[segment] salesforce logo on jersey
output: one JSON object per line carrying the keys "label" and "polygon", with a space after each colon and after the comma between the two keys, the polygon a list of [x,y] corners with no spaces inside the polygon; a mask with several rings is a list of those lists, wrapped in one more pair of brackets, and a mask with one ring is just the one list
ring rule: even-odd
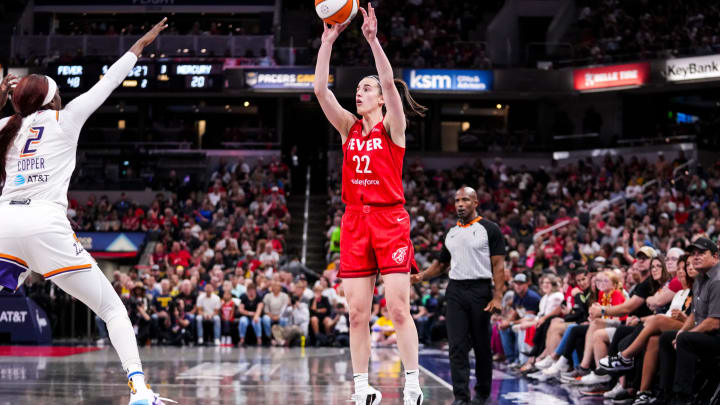
{"label": "salesforce logo on jersey", "polygon": [[412,69],[410,70],[404,70],[404,80],[408,83],[411,90],[450,91],[487,91],[492,89],[493,83],[493,72],[485,70],[457,70],[435,69]]}

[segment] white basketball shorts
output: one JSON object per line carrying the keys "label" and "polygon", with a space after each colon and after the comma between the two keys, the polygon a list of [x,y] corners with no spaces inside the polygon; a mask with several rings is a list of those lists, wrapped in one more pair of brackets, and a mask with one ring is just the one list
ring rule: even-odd
{"label": "white basketball shorts", "polygon": [[74,233],[67,218],[65,207],[55,202],[34,200],[0,201],[0,286],[15,291],[31,271],[41,274],[47,279],[71,273],[90,270],[95,261],[84,249]]}

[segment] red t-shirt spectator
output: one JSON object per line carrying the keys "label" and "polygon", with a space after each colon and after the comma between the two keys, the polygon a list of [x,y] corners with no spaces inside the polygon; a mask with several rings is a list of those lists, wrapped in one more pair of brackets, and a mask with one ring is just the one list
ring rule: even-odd
{"label": "red t-shirt spectator", "polygon": [[143,219],[142,224],[149,230],[157,230],[160,226],[160,222],[159,222],[157,217],[155,216],[150,217],[152,218],[147,218]]}
{"label": "red t-shirt spectator", "polygon": [[235,305],[234,303],[232,300],[225,302],[222,303],[220,311],[221,319],[224,321],[234,321],[235,309]]}
{"label": "red t-shirt spectator", "polygon": [[[625,297],[621,290],[616,289],[612,291],[609,302],[605,302],[605,294],[603,291],[599,291],[598,296],[598,301],[601,305],[608,306],[616,306],[621,304],[625,302]],[[620,318],[621,321],[625,321],[627,319],[627,315]]]}
{"label": "red t-shirt spectator", "polygon": [[181,266],[188,267],[192,258],[191,254],[186,250],[182,249],[176,253],[172,253],[168,254],[168,263],[174,267],[181,265]]}
{"label": "red t-shirt spectator", "polygon": [[152,255],[152,263],[158,264],[165,260],[166,256],[167,258],[167,253],[164,251],[159,253],[155,251],[154,251]]}
{"label": "red t-shirt spectator", "polygon": [[140,218],[136,216],[130,215],[126,215],[123,219],[123,229],[126,230],[131,231],[135,231],[139,229],[140,225]]}
{"label": "red t-shirt spectator", "polygon": [[283,252],[283,246],[279,239],[273,239],[269,242],[272,244],[274,250],[280,254]]}

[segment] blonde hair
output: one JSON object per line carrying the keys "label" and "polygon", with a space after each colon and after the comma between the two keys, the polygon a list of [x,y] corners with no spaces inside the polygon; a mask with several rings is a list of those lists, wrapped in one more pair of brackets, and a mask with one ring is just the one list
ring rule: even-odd
{"label": "blonde hair", "polygon": [[623,280],[621,276],[616,272],[612,270],[609,270],[602,272],[610,281],[614,289],[622,290],[623,288]]}
{"label": "blonde hair", "polygon": [[560,278],[553,274],[548,274],[541,277],[540,282],[541,286],[546,279],[550,282],[552,287],[551,288],[550,294],[557,292],[560,292],[562,287],[561,280]]}

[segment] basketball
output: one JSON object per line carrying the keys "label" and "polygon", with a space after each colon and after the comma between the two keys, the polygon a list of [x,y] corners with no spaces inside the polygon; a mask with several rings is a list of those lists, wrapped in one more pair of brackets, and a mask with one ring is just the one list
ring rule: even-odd
{"label": "basketball", "polygon": [[345,24],[354,18],[357,13],[359,7],[358,0],[315,0],[315,6],[318,16],[323,19],[324,22],[331,25],[340,24]]}

